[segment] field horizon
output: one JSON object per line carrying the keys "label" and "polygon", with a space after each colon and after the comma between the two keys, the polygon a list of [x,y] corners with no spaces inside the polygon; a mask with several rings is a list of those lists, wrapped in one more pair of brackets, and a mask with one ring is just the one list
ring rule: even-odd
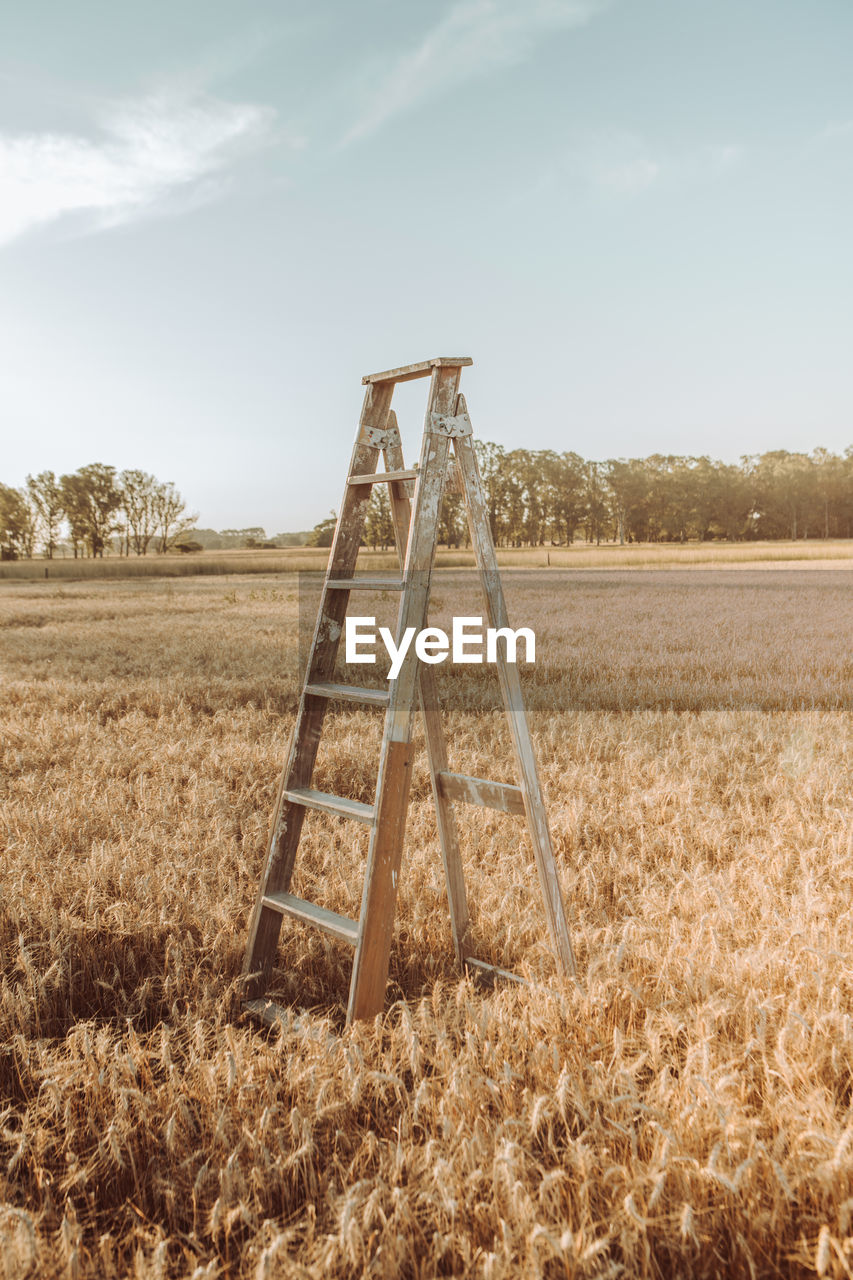
{"label": "field horizon", "polygon": [[[503,568],[615,569],[636,568],[699,569],[707,567],[751,568],[769,566],[781,569],[806,566],[831,569],[853,568],[853,539],[809,539],[736,542],[638,543],[623,545],[608,543],[598,546],[578,542],[570,546],[497,547],[498,562]],[[43,558],[0,562],[0,581],[86,581],[100,578],[119,579],[142,577],[189,577],[213,575],[287,573],[325,569],[329,548],[294,547],[271,550],[236,549],[165,555]],[[470,548],[439,548],[436,554],[436,567],[475,567],[474,553]],[[396,551],[375,551],[365,547],[359,552],[360,569],[397,569]]]}

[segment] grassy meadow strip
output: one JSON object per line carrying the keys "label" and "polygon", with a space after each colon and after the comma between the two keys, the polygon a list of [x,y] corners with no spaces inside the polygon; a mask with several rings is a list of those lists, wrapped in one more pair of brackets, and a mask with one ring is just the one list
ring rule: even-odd
{"label": "grassy meadow strip", "polygon": [[[790,566],[838,568],[853,568],[853,539],[840,540],[776,541],[733,543],[651,543],[620,546],[613,544],[498,548],[498,561],[508,568],[668,568]],[[265,551],[239,550],[125,557],[36,559],[0,562],[0,581],[75,581],[169,577],[179,578],[214,575],[282,573],[325,570],[328,549],[300,547]],[[362,549],[358,565],[365,570],[397,568],[396,553]],[[472,567],[475,561],[471,549],[438,549],[437,564],[446,567]]]}

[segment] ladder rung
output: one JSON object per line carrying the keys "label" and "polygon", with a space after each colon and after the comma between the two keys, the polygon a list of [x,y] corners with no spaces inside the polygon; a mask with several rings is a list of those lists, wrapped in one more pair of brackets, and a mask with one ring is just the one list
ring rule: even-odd
{"label": "ladder rung", "polygon": [[519,787],[512,785],[450,772],[442,771],[437,776],[440,793],[446,798],[502,811],[510,814],[524,815],[523,793]]}
{"label": "ladder rung", "polygon": [[465,968],[473,971],[472,977],[492,985],[498,980],[508,981],[520,985],[529,985],[526,979],[509,971],[469,956],[464,959]]}
{"label": "ladder rung", "polygon": [[403,580],[398,578],[387,578],[376,576],[363,575],[355,578],[348,578],[328,579],[325,584],[326,589],[343,590],[402,590],[404,586]]}
{"label": "ladder rung", "polygon": [[265,998],[242,1001],[242,1009],[250,1017],[270,1027],[283,1023],[286,1026],[294,1021],[287,1010],[270,999]]}
{"label": "ladder rung", "polygon": [[317,682],[306,685],[305,690],[306,694],[346,701],[358,702],[363,704],[383,707],[388,705],[390,698],[390,691],[379,688],[365,688],[328,682]]}
{"label": "ladder rung", "polygon": [[349,476],[348,485],[359,485],[409,480],[417,478],[418,470],[398,470],[394,471],[378,472],[370,474],[360,474]]}
{"label": "ladder rung", "polygon": [[375,812],[374,807],[351,799],[320,792],[309,788],[300,788],[284,791],[284,798],[295,804],[340,816],[355,819],[369,824],[373,822]]}
{"label": "ladder rung", "polygon": [[264,905],[296,920],[313,925],[339,940],[356,945],[358,937],[358,922],[342,916],[314,903],[283,892],[265,894],[263,901]]}

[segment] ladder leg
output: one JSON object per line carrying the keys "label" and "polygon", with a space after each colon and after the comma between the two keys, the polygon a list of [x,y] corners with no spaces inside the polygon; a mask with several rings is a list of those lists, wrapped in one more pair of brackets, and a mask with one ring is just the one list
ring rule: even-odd
{"label": "ladder leg", "polygon": [[[412,646],[393,685],[385,725],[377,785],[376,816],[371,834],[348,1009],[348,1020],[374,1017],[384,1006],[411,773],[411,743],[414,703],[417,687],[417,658]],[[459,367],[436,368],[433,374],[404,573],[405,583],[397,624],[398,639],[409,625],[420,631],[425,624],[439,513],[447,466],[450,440],[429,430],[433,412],[453,412],[460,374]]]}
{"label": "ladder leg", "polygon": [[[268,987],[283,916],[263,903],[264,897],[271,892],[288,891],[305,814],[304,807],[287,802],[284,792],[309,785],[316,757],[327,704],[325,699],[305,696],[304,685],[286,762],[281,777],[269,834],[265,867],[251,919],[243,970],[245,999],[259,998]],[[348,601],[347,591],[325,591],[315,630],[304,684],[329,679],[334,669]],[[356,563],[369,499],[366,490],[346,485],[325,578],[351,576]],[[367,441],[370,432],[385,429],[394,384],[370,384],[366,391],[359,429],[350,464],[350,474],[374,473],[378,459],[378,448]]]}
{"label": "ladder leg", "polygon": [[[526,813],[549,930],[560,968],[568,975],[578,975],[562,898],[541,786],[524,706],[520,679],[516,665],[507,662],[504,651],[499,646],[497,669],[515,754]],[[489,624],[493,628],[508,627],[508,619],[489,522],[488,513],[471,438],[463,437],[453,441],[462,476],[472,542],[486,600]],[[467,413],[464,397],[459,395],[456,414]]]}
{"label": "ladder leg", "polygon": [[[448,756],[437,692],[437,683],[431,667],[423,664],[419,673],[419,694],[442,859],[447,887],[452,936],[457,961],[462,967],[468,950],[470,921],[461,855],[458,828],[452,804],[439,788],[438,775],[448,770]],[[397,549],[401,565],[405,564],[406,548],[411,521],[410,480],[390,484],[390,497]],[[404,469],[402,447],[396,443],[385,450],[386,466],[388,470]],[[388,420],[395,417],[392,410]]]}

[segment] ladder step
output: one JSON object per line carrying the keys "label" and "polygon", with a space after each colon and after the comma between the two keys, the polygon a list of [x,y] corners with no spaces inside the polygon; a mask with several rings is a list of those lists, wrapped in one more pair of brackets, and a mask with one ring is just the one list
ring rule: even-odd
{"label": "ladder step", "polygon": [[374,821],[375,807],[351,799],[320,792],[309,788],[299,788],[285,791],[284,798],[295,804],[340,816],[351,818],[369,824]]}
{"label": "ladder step", "polygon": [[431,375],[434,368],[445,367],[460,368],[472,365],[474,360],[470,357],[436,357],[431,359],[365,376],[362,379],[362,384],[385,382],[402,382]]}
{"label": "ladder step", "polygon": [[358,702],[366,705],[386,707],[390,699],[390,694],[388,690],[377,688],[365,688],[328,682],[317,682],[306,685],[304,693],[338,700]]}
{"label": "ladder step", "polygon": [[348,478],[348,485],[359,485],[409,480],[417,478],[418,470],[398,470],[394,471],[378,472],[370,474],[363,474],[353,475]]}
{"label": "ladder step", "polygon": [[393,578],[374,575],[363,575],[355,578],[348,578],[328,579],[325,584],[327,590],[402,590],[405,584],[401,578]]}
{"label": "ladder step", "polygon": [[242,1009],[249,1017],[270,1027],[280,1024],[288,1025],[299,1020],[293,1018],[290,1012],[267,997],[258,999],[244,1000],[242,1004]]}
{"label": "ladder step", "polygon": [[440,793],[445,798],[494,809],[516,815],[524,815],[523,795],[520,788],[510,784],[492,781],[446,771],[436,774]]}
{"label": "ladder step", "polygon": [[498,980],[508,981],[520,985],[529,985],[526,979],[509,971],[470,956],[464,958],[465,968],[470,971],[472,977],[491,986]]}
{"label": "ladder step", "polygon": [[264,895],[263,901],[264,905],[296,920],[313,925],[339,940],[355,946],[358,938],[358,922],[337,914],[317,904],[284,892],[275,892]]}

